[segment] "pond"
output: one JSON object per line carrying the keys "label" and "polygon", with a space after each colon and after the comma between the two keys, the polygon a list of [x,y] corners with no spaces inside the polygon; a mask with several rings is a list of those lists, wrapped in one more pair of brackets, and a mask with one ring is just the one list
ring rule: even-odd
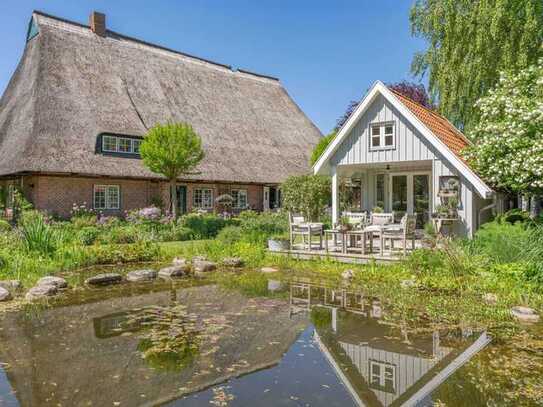
{"label": "pond", "polygon": [[270,296],[250,298],[234,290],[227,290],[203,280],[184,280],[175,283],[165,282],[75,290],[49,306],[32,306],[16,312],[5,313],[0,319],[0,406],[136,406],[140,405],[197,406],[327,406],[538,405],[541,401],[536,377],[541,377],[541,364],[534,363],[533,350],[540,353],[543,348],[529,348],[527,359],[517,360],[512,347],[484,331],[454,327],[413,326],[386,318],[387,310],[379,298],[365,297],[363,289],[329,286],[308,281],[270,282]]}

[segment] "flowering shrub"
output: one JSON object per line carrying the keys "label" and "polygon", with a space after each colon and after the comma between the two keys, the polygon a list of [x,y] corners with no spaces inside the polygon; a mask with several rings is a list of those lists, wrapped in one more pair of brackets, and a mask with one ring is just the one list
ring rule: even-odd
{"label": "flowering shrub", "polygon": [[543,193],[543,58],[538,64],[521,71],[517,74],[503,73],[497,86],[488,95],[477,102],[476,106],[480,112],[481,118],[472,135],[476,143],[465,152],[465,156],[477,171],[481,175],[494,187],[518,193],[537,194]]}
{"label": "flowering shrub", "polygon": [[74,217],[95,216],[95,212],[92,208],[88,208],[86,202],[82,202],[84,203],[79,205],[77,203],[73,203],[72,208],[70,212],[72,217]]}
{"label": "flowering shrub", "polygon": [[140,209],[129,212],[127,216],[127,221],[132,223],[153,222],[157,222],[161,221],[162,216],[162,212],[160,208],[153,206]]}

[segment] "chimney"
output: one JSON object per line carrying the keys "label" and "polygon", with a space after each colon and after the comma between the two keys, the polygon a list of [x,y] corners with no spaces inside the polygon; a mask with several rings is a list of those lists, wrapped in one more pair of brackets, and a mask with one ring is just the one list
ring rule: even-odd
{"label": "chimney", "polygon": [[90,16],[90,27],[92,31],[93,32],[97,35],[104,37],[106,34],[106,18],[105,14],[94,11],[93,11],[91,15]]}

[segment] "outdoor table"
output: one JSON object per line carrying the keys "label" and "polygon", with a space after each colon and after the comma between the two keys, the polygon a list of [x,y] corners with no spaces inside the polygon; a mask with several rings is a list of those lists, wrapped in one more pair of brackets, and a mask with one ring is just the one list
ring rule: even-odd
{"label": "outdoor table", "polygon": [[[356,239],[357,237],[361,237],[362,243],[361,254],[366,254],[366,250],[367,234],[363,229],[352,229],[354,230],[350,230],[345,233],[345,240],[350,243],[350,249],[355,249],[356,251]],[[345,247],[345,252],[349,251],[349,246],[348,248],[346,244]]]}
{"label": "outdoor table", "polygon": [[337,246],[337,238],[340,234],[342,243],[341,252],[344,253],[346,252],[346,238],[345,234],[349,231],[345,231],[340,229],[329,229],[324,231],[325,249],[327,253],[329,252],[328,235],[333,236],[334,241],[334,245]]}

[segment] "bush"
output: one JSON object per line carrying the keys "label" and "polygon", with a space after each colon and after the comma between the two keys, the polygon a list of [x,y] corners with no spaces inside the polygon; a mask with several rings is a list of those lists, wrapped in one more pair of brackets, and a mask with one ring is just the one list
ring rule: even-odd
{"label": "bush", "polygon": [[52,228],[47,224],[43,215],[36,211],[27,211],[29,212],[24,212],[20,220],[19,230],[21,234],[23,244],[26,250],[46,255],[50,255],[54,253],[57,248],[58,243],[60,239],[59,233]]}
{"label": "bush", "polygon": [[329,204],[331,199],[331,183],[329,177],[313,175],[303,175],[301,176],[291,176],[283,183],[282,188],[283,205],[289,211],[302,214],[308,220],[315,221],[319,220],[324,213],[326,208]]}
{"label": "bush", "polygon": [[96,227],[92,226],[88,226],[83,228],[79,230],[78,235],[78,240],[81,244],[86,245],[91,245],[95,243],[97,239],[100,234],[100,230]]}
{"label": "bush", "polygon": [[243,232],[241,226],[227,226],[220,231],[216,239],[223,244],[227,245],[231,245],[242,240],[243,236]]}
{"label": "bush", "polygon": [[226,225],[226,221],[222,218],[213,214],[199,214],[194,213],[183,216],[180,220],[180,225],[193,231],[193,239],[207,239],[216,237],[220,230]]}
{"label": "bush", "polygon": [[488,256],[493,262],[500,263],[510,263],[525,260],[526,250],[531,245],[530,240],[530,231],[525,228],[521,223],[512,224],[507,222],[502,223],[495,221],[483,225],[476,233],[471,245],[475,252]]}
{"label": "bush", "polygon": [[134,243],[140,239],[141,233],[136,226],[122,226],[110,228],[107,232],[100,235],[99,239],[99,243],[104,244],[123,244]]}
{"label": "bush", "polygon": [[162,242],[175,241],[182,241],[191,240],[194,233],[191,229],[182,226],[180,225],[172,224],[163,227],[157,231],[157,240]]}
{"label": "bush", "polygon": [[134,262],[140,262],[157,260],[159,256],[159,248],[156,244],[148,242],[139,242],[135,244],[107,245],[97,245],[84,248],[84,256],[87,260],[87,263],[96,264],[112,264]]}
{"label": "bush", "polygon": [[259,213],[252,211],[245,211],[240,214],[239,219],[240,228],[243,233],[243,240],[247,242],[257,243],[261,244],[265,243],[270,236],[284,233],[288,231],[288,219],[286,213],[282,212],[269,212]]}
{"label": "bush", "polygon": [[4,233],[8,232],[12,230],[10,223],[3,219],[0,219],[0,233]]}

